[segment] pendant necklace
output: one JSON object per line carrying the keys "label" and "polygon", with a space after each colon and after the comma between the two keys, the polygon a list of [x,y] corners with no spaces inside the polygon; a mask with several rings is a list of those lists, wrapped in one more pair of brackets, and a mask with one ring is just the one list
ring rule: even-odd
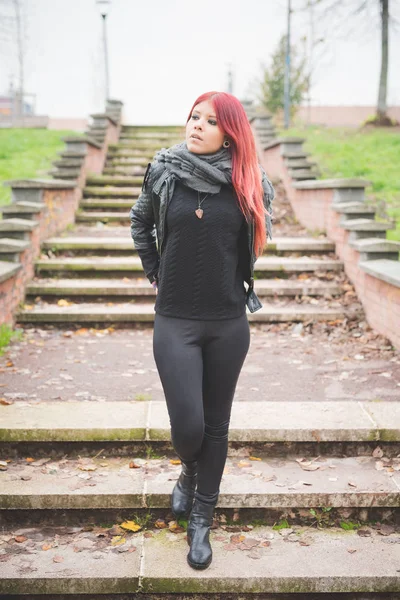
{"label": "pendant necklace", "polygon": [[209,195],[210,194],[206,194],[206,195],[201,201],[200,198],[200,193],[198,190],[198,206],[196,210],[195,211],[196,216],[200,219],[203,217],[203,212],[204,212],[201,206],[204,201]]}

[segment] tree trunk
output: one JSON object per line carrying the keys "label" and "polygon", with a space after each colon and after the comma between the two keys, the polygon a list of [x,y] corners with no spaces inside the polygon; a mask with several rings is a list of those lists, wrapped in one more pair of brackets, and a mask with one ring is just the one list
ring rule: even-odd
{"label": "tree trunk", "polygon": [[388,66],[388,39],[389,33],[388,29],[389,15],[389,0],[379,0],[381,11],[381,66],[378,98],[377,115],[379,121],[383,122],[387,120],[387,88]]}

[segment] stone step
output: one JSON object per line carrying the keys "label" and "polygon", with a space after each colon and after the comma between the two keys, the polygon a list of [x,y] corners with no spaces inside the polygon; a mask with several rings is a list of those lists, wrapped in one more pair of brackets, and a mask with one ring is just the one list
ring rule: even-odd
{"label": "stone step", "polygon": [[0,207],[0,212],[6,215],[10,215],[10,218],[13,218],[13,215],[34,215],[40,213],[46,205],[44,203],[38,202],[19,201],[5,206]]}
{"label": "stone step", "polygon": [[153,159],[155,152],[153,151],[147,152],[143,150],[130,148],[124,149],[125,148],[119,149],[113,149],[109,146],[107,154],[107,160],[110,160],[124,158],[135,157],[143,159],[147,159],[149,163]]}
{"label": "stone step", "polygon": [[[133,249],[133,241],[130,237],[122,238],[118,237],[104,238],[99,239],[95,234],[90,237],[75,237],[70,236],[49,238],[43,243],[42,247],[46,249],[59,250],[79,250],[83,249],[92,250],[102,249],[107,250],[128,251]],[[268,241],[264,251],[271,252],[334,252],[335,248],[334,243],[327,239],[309,238],[301,238],[277,237],[272,241]],[[103,200],[91,199],[81,201],[81,206],[99,207],[104,206],[115,206],[121,208],[130,208],[129,201],[123,200],[111,202]]]}
{"label": "stone step", "polygon": [[103,175],[112,176],[118,176],[123,175],[130,176],[144,176],[146,169],[146,167],[135,165],[129,166],[123,166],[117,167],[119,166],[105,167],[103,170]]}
{"label": "stone step", "polygon": [[82,159],[72,158],[68,158],[70,159],[57,160],[52,163],[55,167],[57,167],[61,169],[72,169],[79,168],[83,165],[83,161]]}
{"label": "stone step", "polygon": [[0,237],[0,255],[9,254],[13,253],[18,254],[30,247],[30,242],[28,241],[21,240],[5,237]]}
{"label": "stone step", "polygon": [[137,186],[141,187],[143,181],[143,177],[139,176],[134,177],[130,176],[114,176],[91,176],[86,178],[86,186],[89,187],[109,186],[116,187],[128,187]]}
{"label": "stone step", "polygon": [[310,161],[306,159],[288,158],[285,159],[285,164],[292,169],[297,169],[306,168],[306,169],[315,167],[317,165],[316,161]]}
{"label": "stone step", "polygon": [[107,165],[110,166],[142,166],[146,168],[149,162],[148,158],[132,157],[126,157],[125,159],[119,158],[113,158],[107,160]]}
{"label": "stone step", "polygon": [[308,180],[313,180],[317,178],[318,174],[315,170],[309,169],[293,169],[289,168],[289,174],[292,179],[297,181]]}
{"label": "stone step", "polygon": [[249,598],[256,594],[287,598],[308,597],[336,594],[337,598],[345,593],[370,599],[369,593],[385,595],[400,592],[400,580],[398,572],[400,549],[396,533],[380,535],[379,529],[363,528],[369,531],[364,535],[337,527],[328,530],[305,527],[278,530],[270,526],[255,526],[251,531],[244,529],[241,537],[221,528],[211,530],[210,540],[213,551],[213,562],[209,568],[201,572],[190,567],[187,563],[188,545],[185,531],[173,533],[167,528],[135,533],[128,531],[118,538],[109,527],[97,523],[90,528],[46,527],[4,529],[6,539],[25,532],[27,541],[18,543],[18,553],[10,553],[10,559],[0,563],[0,594],[28,596],[75,598],[89,594],[97,599],[113,597],[117,594],[125,598],[144,595],[146,599],[166,597],[217,598]]}
{"label": "stone step", "polygon": [[111,208],[119,209],[123,208],[128,210],[132,207],[133,203],[131,199],[114,199],[108,199],[84,198],[80,203],[80,208]]}
{"label": "stone step", "polygon": [[18,273],[18,272],[22,267],[22,265],[16,262],[12,262],[1,260],[0,261],[0,283],[12,277]]}
{"label": "stone step", "polygon": [[[54,296],[58,297],[81,296],[89,295],[102,297],[109,296],[156,296],[155,291],[146,280],[141,282],[134,279],[126,281],[119,279],[56,279],[54,280],[39,280],[31,281],[27,286],[26,294],[32,296]],[[271,280],[256,280],[255,285],[256,292],[260,297],[273,296],[335,296],[343,293],[339,285],[322,282],[321,283],[301,281]]]}
{"label": "stone step", "polygon": [[114,187],[110,186],[100,187],[86,186],[83,191],[83,196],[86,198],[94,197],[113,198],[137,198],[141,191],[141,187],[132,187],[128,188],[122,187]]}
{"label": "stone step", "polygon": [[362,217],[360,218],[366,218],[369,216],[375,216],[376,210],[364,203],[360,202],[344,202],[342,203],[334,203],[330,206],[335,212],[346,215],[357,215],[357,218],[361,213]]}
{"label": "stone step", "polygon": [[0,236],[4,236],[9,238],[18,239],[28,239],[29,234],[39,225],[38,221],[34,221],[26,219],[14,218],[8,218],[6,219],[0,219]]}
{"label": "stone step", "polygon": [[359,252],[360,252],[360,261],[370,260],[383,259],[399,260],[400,246],[400,242],[378,238],[365,238],[361,239],[355,240],[349,242],[349,245]]}
{"label": "stone step", "polygon": [[64,150],[56,153],[64,159],[75,159],[79,158],[80,159],[84,159],[86,155],[84,151],[76,150]]}
{"label": "stone step", "polygon": [[76,169],[68,168],[66,169],[53,169],[47,172],[51,175],[51,176],[57,179],[69,179],[73,180],[78,179],[81,174],[81,170],[80,168]]}
{"label": "stone step", "polygon": [[184,127],[181,125],[131,125],[127,124],[122,126],[121,132],[125,134],[125,133],[129,133],[133,134],[138,133],[169,133],[167,134],[175,133],[179,134],[184,131]]}
{"label": "stone step", "polygon": [[158,139],[174,139],[180,134],[184,136],[184,128],[179,129],[171,131],[165,131],[161,130],[157,131],[141,131],[125,130],[124,127],[121,131],[120,138],[139,139],[151,139],[149,140]]}
{"label": "stone step", "polygon": [[[288,508],[329,506],[333,508],[366,508],[397,507],[400,502],[400,458],[385,458],[385,462],[372,456],[355,456],[347,457],[327,456],[307,459],[294,453],[284,457],[270,457],[267,452],[259,452],[252,456],[250,447],[246,456],[243,451],[240,457],[228,456],[222,478],[217,509]],[[81,454],[75,458],[50,459],[28,463],[24,457],[15,458],[8,463],[6,472],[2,474],[2,488],[0,492],[0,510],[52,510],[147,509],[170,509],[170,495],[181,470],[181,465],[172,465],[168,456],[156,459],[135,458],[136,468],[129,468],[132,457],[110,456],[92,457],[86,454]],[[86,466],[90,467],[90,487],[74,489],[73,483],[77,484]],[[50,474],[57,474],[57,486],[55,490],[54,479]]]}
{"label": "stone step", "polygon": [[122,149],[126,148],[139,149],[146,151],[153,151],[155,152],[164,148],[169,147],[184,141],[184,137],[176,137],[175,139],[171,139],[166,143],[165,141],[149,140],[142,140],[122,139],[116,146],[117,149]]}
{"label": "stone step", "polygon": [[361,219],[344,220],[340,222],[340,226],[347,230],[352,231],[372,232],[377,231],[385,231],[390,230],[395,228],[393,222],[382,222],[370,219],[363,219],[359,218]]}
{"label": "stone step", "polygon": [[[36,306],[20,310],[17,314],[17,320],[21,323],[144,323],[153,322],[155,314],[153,304],[128,303],[124,304],[120,303],[114,305],[95,303],[90,304],[85,302],[65,307],[51,304]],[[295,304],[291,306],[265,306],[253,314],[248,314],[249,321],[256,323],[286,323],[314,321],[333,321],[346,318],[353,319],[362,317],[361,311],[348,310],[342,307],[334,308],[323,308],[312,306]]]}
{"label": "stone step", "polygon": [[[323,442],[400,442],[400,402],[382,401],[345,401],[339,400],[327,401],[322,399],[318,401],[283,401],[275,402],[241,401],[233,404],[229,437],[229,441],[249,444],[261,442],[308,442],[316,444]],[[16,402],[7,406],[0,406],[0,442],[29,442],[51,443],[56,442],[128,442],[139,441],[170,442],[170,425],[165,401],[126,401],[100,402],[81,400],[82,401]]]}
{"label": "stone step", "polygon": [[290,159],[294,158],[299,159],[306,159],[311,154],[302,150],[293,150],[291,151],[284,151],[282,154],[283,158],[287,158]]}
{"label": "stone step", "polygon": [[[141,262],[138,257],[72,257],[70,258],[58,258],[36,261],[36,267],[38,272],[43,271],[85,271],[89,270],[100,271],[132,271],[143,272]],[[264,272],[291,273],[312,272],[316,270],[325,271],[341,271],[343,267],[341,260],[329,259],[311,259],[307,257],[294,258],[280,257],[262,257],[258,259],[255,265],[255,271],[260,273]]]}
{"label": "stone step", "polygon": [[129,211],[123,212],[100,211],[96,211],[78,211],[76,214],[76,222],[96,222],[100,221],[105,222],[113,221],[122,222],[129,222]]}

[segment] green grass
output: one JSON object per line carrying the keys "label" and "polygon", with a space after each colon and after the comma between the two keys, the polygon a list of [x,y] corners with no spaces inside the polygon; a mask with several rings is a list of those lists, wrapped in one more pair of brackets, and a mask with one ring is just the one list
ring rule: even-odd
{"label": "green grass", "polygon": [[52,167],[52,161],[57,160],[57,152],[63,149],[66,145],[60,139],[68,135],[76,135],[76,132],[65,130],[27,129],[0,129],[0,206],[9,203],[11,199],[11,191],[9,187],[3,187],[2,182],[6,180],[20,178],[51,177],[47,173]]}
{"label": "green grass", "polygon": [[278,132],[280,136],[299,136],[305,138],[304,149],[311,154],[310,159],[316,161],[320,169],[322,179],[331,178],[348,178],[355,177],[364,178],[371,181],[372,185],[366,189],[367,201],[372,203],[377,209],[377,218],[384,218],[386,212],[390,219],[395,220],[397,225],[396,229],[388,232],[387,238],[400,241],[400,134],[398,130],[390,130],[383,128],[370,129],[330,128],[319,126],[295,127]]}
{"label": "green grass", "polygon": [[10,326],[6,324],[2,324],[0,327],[0,356],[2,356],[7,349],[11,341],[14,340],[18,341],[18,340],[22,339],[22,334],[23,336],[22,330],[13,330]]}

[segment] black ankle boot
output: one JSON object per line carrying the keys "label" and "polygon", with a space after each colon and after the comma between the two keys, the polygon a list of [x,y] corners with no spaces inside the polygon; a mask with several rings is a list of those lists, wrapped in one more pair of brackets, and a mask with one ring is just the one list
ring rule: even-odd
{"label": "black ankle boot", "polygon": [[190,512],[192,508],[197,478],[197,462],[189,463],[187,464],[182,462],[182,470],[177,482],[174,487],[171,498],[171,503],[172,511],[176,519],[189,516]]}
{"label": "black ankle boot", "polygon": [[205,569],[211,564],[212,558],[212,549],[209,541],[210,529],[212,527],[215,504],[207,504],[196,498],[195,498],[187,529],[187,539],[190,546],[190,550],[187,556],[188,564],[195,569]]}

